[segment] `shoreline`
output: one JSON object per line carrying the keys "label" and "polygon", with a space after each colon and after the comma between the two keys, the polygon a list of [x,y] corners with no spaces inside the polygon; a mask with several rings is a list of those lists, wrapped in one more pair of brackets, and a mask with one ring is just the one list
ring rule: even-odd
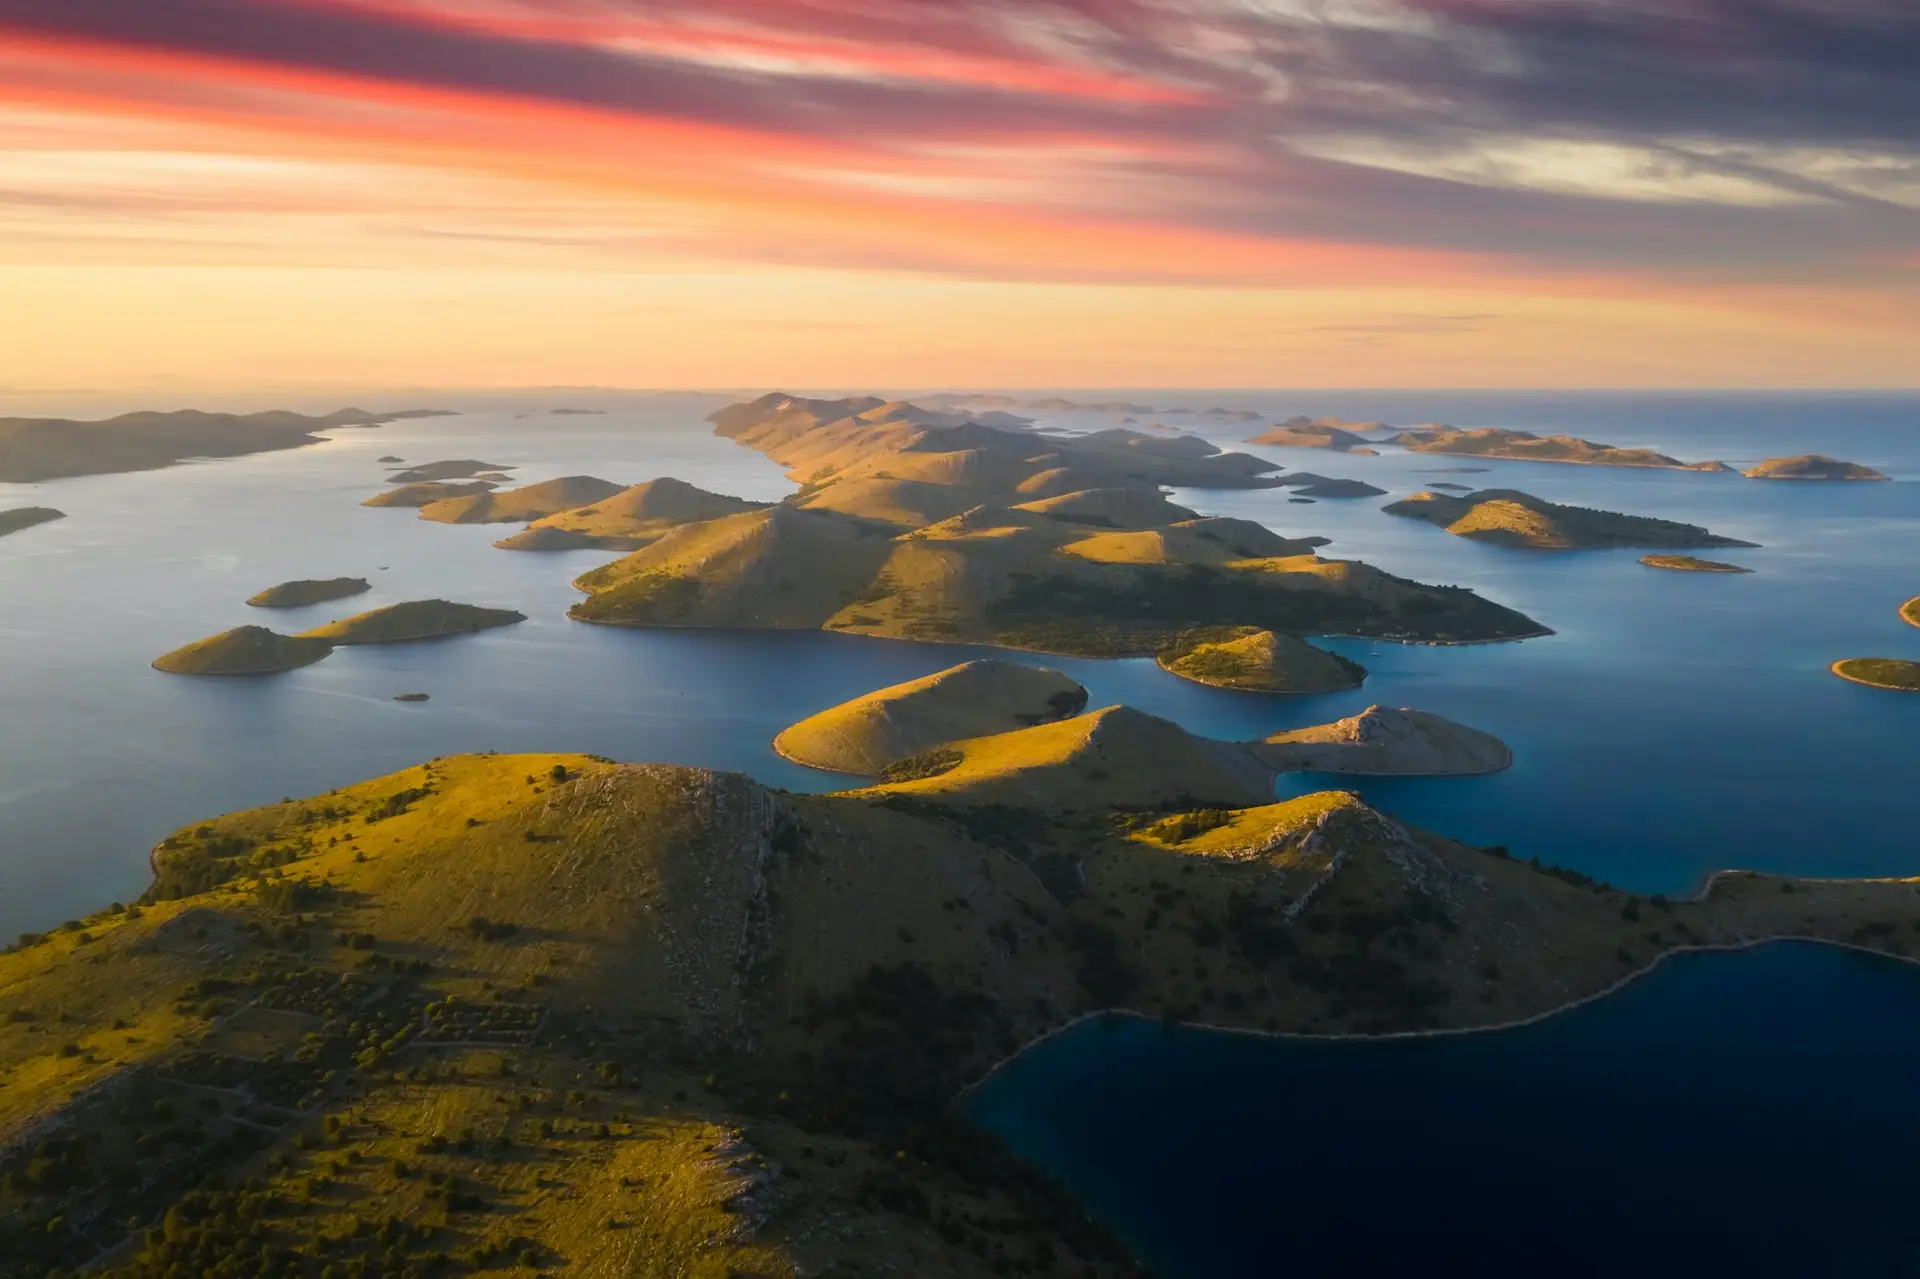
{"label": "shoreline", "polygon": [[[1412,1041],[1506,1032],[1536,1025],[1609,998],[1652,974],[1672,957],[1703,953],[1741,953],[1783,943],[1801,943],[1828,946],[1920,968],[1920,957],[1898,955],[1849,942],[1797,934],[1782,933],[1732,942],[1688,944],[1663,951],[1652,960],[1603,989],[1527,1017],[1483,1025],[1378,1033],[1343,1032],[1320,1034],[1298,1031],[1269,1031],[1204,1022],[1175,1021],[1172,1028],[1263,1039],[1309,1043]],[[954,1100],[961,1102],[993,1078],[1014,1067],[1030,1049],[1073,1030],[1087,1022],[1115,1018],[1162,1024],[1164,1019],[1132,1009],[1114,1008],[1086,1011],[1028,1041],[963,1088]],[[1740,872],[1717,871],[1714,876]]]}
{"label": "shoreline", "polygon": [[1920,688],[1910,687],[1902,685],[1881,683],[1848,673],[1840,668],[1847,663],[1856,659],[1841,659],[1830,664],[1828,668],[1829,672],[1841,679],[1859,686],[1877,689],[1883,691],[1910,693],[1920,693]]}

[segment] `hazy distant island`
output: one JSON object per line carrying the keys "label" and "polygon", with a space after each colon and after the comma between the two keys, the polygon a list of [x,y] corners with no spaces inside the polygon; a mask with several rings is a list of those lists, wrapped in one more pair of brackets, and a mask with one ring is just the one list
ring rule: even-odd
{"label": "hazy distant island", "polygon": [[6,536],[45,523],[66,518],[65,512],[47,507],[22,507],[0,511],[0,536]]}
{"label": "hazy distant island", "polygon": [[766,508],[770,503],[750,501],[710,492],[668,476],[629,487],[612,496],[535,520],[522,532],[494,544],[503,549],[531,551],[555,551],[589,548],[632,551],[650,544],[676,527]]}
{"label": "hazy distant island", "polygon": [[38,418],[0,418],[0,482],[31,482],[90,475],[159,469],[191,458],[224,458],[299,447],[320,442],[320,431],[342,427],[376,426],[390,421],[446,415],[448,410],[410,410],[376,413],[358,409],[343,409],[320,418],[279,410],[244,415],[186,410],[171,412],[136,412],[101,420]]}
{"label": "hazy distant island", "polygon": [[1317,693],[1359,687],[1367,675],[1363,666],[1314,646],[1295,636],[1254,628],[1223,628],[1188,633],[1157,655],[1158,664],[1171,673],[1194,682],[1244,691],[1279,693]]}
{"label": "hazy distant island", "polygon": [[556,408],[549,411],[551,415],[562,416],[582,416],[607,415],[608,410],[580,408]]}
{"label": "hazy distant island", "polygon": [[1751,573],[1755,571],[1742,566],[1684,555],[1666,555],[1652,554],[1641,558],[1640,563],[1650,567],[1674,571],[1733,574]]}
{"label": "hazy distant island", "polygon": [[513,471],[514,466],[471,459],[449,459],[422,464],[388,475],[388,482],[396,484],[412,484],[427,482],[466,479],[485,473]]}
{"label": "hazy distant island", "polygon": [[289,581],[269,588],[249,598],[246,602],[251,606],[267,608],[285,608],[300,607],[347,597],[368,591],[372,588],[366,579],[343,577],[334,579]]}
{"label": "hazy distant island", "polygon": [[244,676],[280,673],[317,662],[332,653],[332,643],[320,638],[282,635],[260,626],[246,625],[199,640],[160,656],[151,663],[154,669],[175,675]]}
{"label": "hazy distant island", "polygon": [[432,599],[395,604],[341,619],[302,633],[301,638],[324,640],[334,645],[386,644],[434,639],[515,624],[526,620],[524,613]]}
{"label": "hazy distant island", "polygon": [[545,518],[559,512],[587,506],[621,493],[624,486],[589,476],[568,476],[512,489],[452,497],[430,503],[421,508],[419,518],[434,522],[462,524],[529,522]]}
{"label": "hazy distant island", "polygon": [[1768,480],[1836,481],[1887,481],[1890,477],[1869,467],[1817,454],[1769,459],[1744,472],[1745,477]]}
{"label": "hazy distant island", "polygon": [[1384,424],[1351,422],[1335,417],[1314,418],[1295,416],[1248,440],[1250,444],[1283,447],[1316,448],[1374,456],[1377,451],[1367,446],[1368,441],[1354,432],[1386,429]]}
{"label": "hazy distant island", "polygon": [[402,464],[404,459],[395,455],[384,455],[375,460],[381,464]]}
{"label": "hazy distant island", "polygon": [[1850,658],[1833,663],[1830,668],[1832,673],[1851,682],[1887,690],[1920,692],[1920,661],[1888,658]]}
{"label": "hazy distant island", "polygon": [[992,427],[971,419],[873,399],[822,401],[775,395],[715,413],[717,430],[786,464],[803,489],[782,504],[675,527],[650,545],[576,579],[588,597],[570,612],[579,620],[626,625],[827,629],[900,638],[969,642],[1099,656],[1152,656],[1189,630],[1241,625],[1287,633],[1348,633],[1429,642],[1515,638],[1546,633],[1535,621],[1460,589],[1411,583],[1359,563],[1323,560],[1313,553],[1324,538],[1284,538],[1251,521],[1205,518],[1168,500],[1159,486],[1272,487],[1274,465],[1189,438],[1167,440],[1119,429],[1070,438]]}
{"label": "hazy distant island", "polygon": [[1315,498],[1354,498],[1384,495],[1387,490],[1361,481],[1323,476],[1308,472],[1297,472],[1285,476],[1279,481],[1282,486],[1294,489],[1297,495]]}
{"label": "hazy distant island", "polygon": [[0,960],[0,1170],[8,1190],[0,1253],[25,1273],[76,1272],[117,1247],[145,1273],[198,1272],[207,1257],[242,1257],[261,1274],[355,1272],[373,1255],[385,1274],[501,1265],[626,1274],[641,1247],[649,1273],[769,1275],[881,1273],[977,1276],[1006,1272],[1115,1279],[1138,1274],[1125,1249],[1054,1185],[964,1118],[955,1096],[1034,1038],[1103,1011],[1258,1032],[1358,1035],[1512,1024],[1606,992],[1679,950],[1801,936],[1901,954],[1919,916],[1911,883],[1719,875],[1698,899],[1670,902],[1406,826],[1342,791],[1274,803],[1264,752],[1314,766],[1498,764],[1491,739],[1414,712],[1381,710],[1260,743],[1209,743],[1153,716],[1119,707],[940,746],[920,775],[829,796],[777,792],[740,775],[575,755],[455,755],[355,785],[187,825],[152,849],[153,882],[142,898],[21,939]]}
{"label": "hazy distant island", "polygon": [[1059,672],[989,658],[965,663],[926,677],[879,690],[821,712],[780,732],[773,745],[781,756],[816,768],[899,781],[938,767],[941,761],[916,758],[954,741],[989,736],[1074,716],[1084,710],[1088,695],[1084,688]]}
{"label": "hazy distant island", "polygon": [[1542,437],[1527,431],[1496,428],[1462,429],[1437,425],[1404,431],[1386,441],[1417,453],[1455,455],[1604,466],[1679,469],[1711,472],[1728,470],[1724,463],[1713,461],[1687,463],[1649,449],[1625,449],[1564,435]]}
{"label": "hazy distant island", "polygon": [[484,479],[464,482],[424,481],[407,483],[385,490],[362,502],[362,506],[377,507],[422,508],[441,501],[487,493],[496,487],[495,483]]}
{"label": "hazy distant island", "polygon": [[1516,490],[1482,490],[1458,497],[1426,491],[1383,507],[1386,513],[1423,520],[1456,535],[1509,546],[1548,550],[1588,549],[1607,547],[1752,547],[1753,543],[1715,535],[1701,527],[1678,522],[1553,503]]}

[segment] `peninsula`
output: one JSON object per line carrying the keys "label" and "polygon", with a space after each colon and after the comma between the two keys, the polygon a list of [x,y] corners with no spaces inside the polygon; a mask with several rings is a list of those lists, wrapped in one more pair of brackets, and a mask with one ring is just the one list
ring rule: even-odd
{"label": "peninsula", "polygon": [[1255,755],[1276,772],[1308,771],[1366,775],[1402,775],[1441,776],[1497,772],[1512,765],[1512,752],[1500,739],[1420,710],[1374,706],[1354,716],[1329,724],[1278,733],[1252,745]]}
{"label": "peninsula", "polygon": [[917,680],[884,688],[816,714],[784,730],[773,741],[777,753],[796,762],[831,771],[904,780],[891,766],[958,740],[988,736],[1074,716],[1084,709],[1088,696],[1085,688],[1058,672],[990,658],[968,662]]}
{"label": "peninsula", "polygon": [[624,625],[826,629],[899,638],[970,642],[1092,656],[1152,656],[1192,629],[1233,625],[1290,633],[1347,633],[1428,642],[1515,638],[1546,633],[1537,623],[1464,590],[1411,583],[1356,562],[1325,560],[1313,553],[1326,539],[1282,537],[1251,521],[1202,518],[1163,495],[1163,482],[1272,487],[1271,464],[1219,451],[1205,442],[1111,431],[1065,440],[1026,430],[1005,430],[908,405],[870,400],[817,401],[775,395],[714,414],[719,431],[782,460],[805,486],[792,499],[772,507],[681,525],[636,552],[576,579],[588,597],[570,611],[579,620]]}
{"label": "peninsula", "polygon": [[360,505],[372,507],[422,508],[441,501],[484,494],[494,489],[495,483],[483,479],[467,482],[424,481],[407,483],[379,493],[363,501]]}
{"label": "peninsula", "polygon": [[1360,686],[1367,674],[1363,666],[1309,644],[1296,636],[1251,628],[1228,628],[1187,634],[1156,656],[1161,668],[1190,681],[1236,690],[1275,693],[1316,693],[1344,690]]}
{"label": "peninsula", "polygon": [[639,1246],[659,1273],[992,1275],[994,1258],[1055,1279],[1132,1275],[1131,1259],[1065,1195],[960,1117],[953,1096],[1027,1041],[1100,1009],[1255,1031],[1332,1035],[1507,1025],[1604,993],[1676,951],[1795,936],[1901,952],[1919,915],[1912,884],[1718,875],[1699,899],[1669,902],[1409,828],[1339,791],[1279,803],[1172,724],[1110,710],[1018,732],[941,775],[824,797],[777,793],[741,776],[572,755],[452,756],[353,786],[189,825],[160,843],[146,896],[26,938],[0,958],[0,1171],[6,1173],[0,1247],[14,1266],[75,1272],[105,1251],[152,1273],[243,1253],[269,1272],[500,1266],[615,1274]]}
{"label": "peninsula", "polygon": [[152,661],[152,668],[172,675],[242,676],[275,674],[315,663],[332,653],[332,643],[322,638],[282,635],[260,626],[249,625],[235,628],[183,646]]}
{"label": "peninsula", "polygon": [[1752,573],[1752,569],[1732,564],[1683,555],[1664,555],[1655,554],[1642,557],[1640,563],[1650,567],[1674,571],[1733,574]]}
{"label": "peninsula", "polygon": [[623,486],[589,476],[569,476],[508,490],[448,498],[430,503],[421,508],[419,518],[435,522],[461,524],[529,522],[545,518],[562,511],[588,506],[623,492]]}
{"label": "peninsula", "polygon": [[130,413],[103,420],[0,417],[0,482],[31,482],[90,475],[161,469],[192,458],[227,458],[306,446],[321,441],[320,431],[344,427],[369,427],[403,419],[444,415],[445,410],[411,410],[377,413],[352,408],[317,417],[282,411],[241,414],[193,411]]}
{"label": "peninsula", "polygon": [[1553,503],[1516,490],[1482,490],[1459,497],[1428,491],[1383,507],[1387,513],[1422,520],[1456,535],[1508,546],[1546,550],[1588,549],[1610,547],[1750,547],[1756,544],[1715,535],[1696,525]]}
{"label": "peninsula", "polygon": [[514,610],[490,608],[432,599],[395,604],[341,619],[302,633],[301,638],[320,640],[337,645],[404,643],[469,633],[515,624],[526,620],[525,615]]}
{"label": "peninsula", "polygon": [[668,476],[629,487],[607,498],[540,518],[520,533],[494,544],[505,550],[552,551],[588,548],[631,551],[650,544],[679,526],[762,509],[770,505],[712,493]]}
{"label": "peninsula", "polygon": [[23,507],[0,510],[0,536],[5,536],[45,523],[66,518],[64,512],[49,507]]}
{"label": "peninsula", "polygon": [[344,577],[334,579],[289,581],[269,588],[249,598],[246,602],[253,607],[274,608],[301,607],[347,597],[369,591],[371,587],[367,579]]}
{"label": "peninsula", "polygon": [[1748,478],[1771,480],[1831,481],[1887,481],[1890,477],[1869,467],[1816,454],[1769,459],[1743,473]]}
{"label": "peninsula", "polygon": [[1351,422],[1335,417],[1312,418],[1298,415],[1250,438],[1249,444],[1263,446],[1316,448],[1374,456],[1377,451],[1366,446],[1368,441],[1356,432],[1384,430],[1386,424]]}
{"label": "peninsula", "polygon": [[1620,448],[1566,435],[1540,436],[1527,431],[1496,428],[1463,429],[1441,426],[1404,431],[1387,441],[1416,453],[1458,455],[1478,457],[1620,467],[1677,469],[1714,472],[1731,469],[1717,461],[1688,463],[1649,449]]}

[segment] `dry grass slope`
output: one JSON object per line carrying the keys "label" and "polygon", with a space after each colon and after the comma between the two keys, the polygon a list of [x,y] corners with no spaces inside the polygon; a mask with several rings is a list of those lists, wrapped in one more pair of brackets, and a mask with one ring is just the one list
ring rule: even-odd
{"label": "dry grass slope", "polygon": [[436,522],[460,524],[526,522],[542,519],[562,511],[588,506],[623,492],[621,486],[589,476],[569,476],[509,490],[448,498],[425,505],[420,509],[420,518]]}
{"label": "dry grass slope", "polygon": [[183,675],[238,676],[275,674],[317,662],[332,653],[333,641],[309,635],[284,636],[263,627],[249,625],[235,628],[180,647],[152,661],[153,668],[162,672]]}
{"label": "dry grass slope", "polygon": [[279,584],[258,593],[246,601],[250,606],[268,608],[283,608],[300,607],[352,596],[369,591],[371,587],[367,579],[342,577],[333,579],[292,581]]}
{"label": "dry grass slope", "polygon": [[1482,490],[1459,497],[1428,491],[1385,506],[1386,512],[1432,523],[1455,535],[1521,548],[1547,550],[1635,547],[1749,546],[1753,543],[1717,536],[1702,527],[1671,521],[1553,503],[1516,490]]}
{"label": "dry grass slope", "polygon": [[525,620],[525,615],[513,610],[488,608],[435,599],[401,603],[340,619],[302,633],[301,638],[320,640],[337,645],[398,643],[433,639],[514,624]]}
{"label": "dry grass slope", "polygon": [[1241,632],[1204,632],[1189,636],[1157,657],[1160,665],[1171,673],[1196,682],[1224,688],[1271,693],[1319,693],[1359,687],[1367,673],[1359,665],[1306,643],[1298,637],[1265,630],[1249,630]]}

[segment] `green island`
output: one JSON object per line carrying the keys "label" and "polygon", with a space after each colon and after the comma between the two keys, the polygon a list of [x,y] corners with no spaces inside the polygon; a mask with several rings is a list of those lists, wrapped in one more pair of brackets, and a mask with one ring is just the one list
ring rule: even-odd
{"label": "green island", "polygon": [[154,669],[171,674],[217,676],[250,676],[274,674],[312,664],[331,654],[333,646],[328,640],[302,636],[285,636],[260,626],[245,625],[202,639],[162,655],[151,663]]}
{"label": "green island", "polygon": [[1438,454],[1604,466],[1675,469],[1715,472],[1730,470],[1723,462],[1714,461],[1688,463],[1649,449],[1621,448],[1566,435],[1540,436],[1528,431],[1497,428],[1463,429],[1438,425],[1404,431],[1387,441],[1415,453]]}
{"label": "green island", "polygon": [[515,624],[525,620],[525,615],[514,610],[489,608],[434,599],[399,603],[337,620],[301,633],[300,638],[322,640],[334,645],[388,644],[429,640]]}
{"label": "green island", "polygon": [[1274,803],[1244,749],[1203,742],[1152,716],[1114,708],[954,745],[961,760],[918,776],[827,796],[784,794],[737,775],[576,755],[462,756],[182,828],[154,848],[145,896],[19,939],[0,967],[0,1255],[23,1278],[90,1271],[127,1278],[548,1273],[726,1276],[1027,1274],[1073,1279],[1139,1274],[1123,1248],[1060,1190],[962,1117],[954,1098],[1025,1044],[1081,1017],[1129,1014],[1251,1031],[1326,1036],[1462,1030],[1521,1022],[1609,992],[1677,951],[1800,936],[1904,956],[1920,939],[1914,881],[1817,881],[1722,873],[1693,901],[1638,896],[1566,871],[1406,827],[1341,791]]}
{"label": "green island", "polygon": [[1166,499],[1161,484],[1273,487],[1272,465],[1191,438],[1163,439],[1118,429],[1073,438],[995,427],[961,416],[873,400],[821,401],[775,395],[714,414],[718,431],[787,465],[804,488],[782,504],[675,527],[652,543],[575,580],[587,597],[570,611],[579,620],[616,625],[820,629],[898,638],[968,642],[1092,656],[1153,656],[1191,630],[1222,626],[1432,642],[1509,639],[1549,633],[1536,622],[1460,588],[1420,585],[1356,562],[1321,559],[1315,552],[1325,538],[1285,538],[1252,521],[1203,517]]}
{"label": "green island", "polygon": [[1223,688],[1272,693],[1319,693],[1359,687],[1367,675],[1363,666],[1309,644],[1298,637],[1250,627],[1228,628],[1189,632],[1155,656],[1159,665],[1170,673],[1195,682]]}
{"label": "green island", "polygon": [[1715,535],[1702,527],[1650,517],[1630,515],[1554,503],[1514,490],[1484,490],[1458,496],[1426,491],[1382,508],[1389,514],[1423,520],[1456,535],[1508,546],[1545,550],[1588,549],[1610,547],[1750,547],[1756,544]]}
{"label": "green island", "polygon": [[1920,628],[1920,595],[1907,601],[1901,608],[1899,612],[1902,619],[1912,625]]}
{"label": "green island", "polygon": [[1651,554],[1641,558],[1640,563],[1649,567],[1674,571],[1732,574],[1752,573],[1754,570],[1738,565],[1683,555],[1667,555]]}
{"label": "green island", "polygon": [[710,492],[667,476],[627,488],[608,497],[535,520],[522,532],[494,544],[504,550],[551,551],[592,548],[627,551],[641,549],[679,526],[766,508],[769,503],[748,501]]}
{"label": "green island", "polygon": [[569,476],[503,491],[491,491],[434,501],[420,508],[419,518],[435,522],[461,524],[531,522],[571,509],[588,506],[622,493],[623,486],[589,476]]}
{"label": "green island", "polygon": [[1285,476],[1281,481],[1282,486],[1294,489],[1297,496],[1308,498],[1354,498],[1384,495],[1387,491],[1371,484],[1351,479],[1327,477],[1308,472],[1297,472]]}
{"label": "green island", "polygon": [[1303,415],[1288,419],[1247,441],[1254,445],[1304,448],[1317,448],[1363,455],[1377,455],[1377,451],[1367,446],[1367,440],[1355,432],[1385,430],[1385,424],[1352,422],[1335,417],[1312,418]]}
{"label": "green island", "polygon": [[1851,682],[1885,690],[1920,692],[1920,661],[1889,658],[1851,658],[1835,662],[1830,667],[1831,673]]}
{"label": "green island", "polygon": [[1767,480],[1868,482],[1889,480],[1889,476],[1872,468],[1818,454],[1810,454],[1791,457],[1768,459],[1743,473],[1746,477]]}
{"label": "green island", "polygon": [[387,479],[390,484],[405,484],[470,479],[484,473],[498,473],[514,470],[514,466],[471,459],[447,459],[422,464],[390,474]]}
{"label": "green island", "polygon": [[994,658],[964,663],[926,677],[884,688],[822,711],[782,731],[774,740],[774,749],[784,757],[812,767],[858,775],[894,777],[891,766],[959,740],[984,737],[1079,715],[1087,703],[1087,690],[1061,673]]}
{"label": "green island", "polygon": [[380,413],[351,408],[323,416],[310,416],[281,410],[244,414],[196,411],[134,412],[102,420],[0,417],[0,482],[37,482],[51,479],[161,469],[191,458],[228,458],[319,443],[321,431],[343,427],[372,427],[393,421],[447,415],[446,410],[408,410]]}
{"label": "green island", "polygon": [[289,581],[269,588],[251,597],[246,601],[250,606],[268,608],[283,608],[300,607],[352,596],[369,591],[371,587],[367,579],[343,577],[334,579]]}
{"label": "green island", "polygon": [[466,482],[428,481],[410,482],[381,492],[363,501],[360,505],[372,507],[424,508],[438,502],[485,494],[493,490],[497,484],[488,480],[474,480]]}
{"label": "green island", "polygon": [[65,513],[54,508],[42,507],[20,507],[0,511],[0,536],[5,536],[45,523],[65,518]]}

